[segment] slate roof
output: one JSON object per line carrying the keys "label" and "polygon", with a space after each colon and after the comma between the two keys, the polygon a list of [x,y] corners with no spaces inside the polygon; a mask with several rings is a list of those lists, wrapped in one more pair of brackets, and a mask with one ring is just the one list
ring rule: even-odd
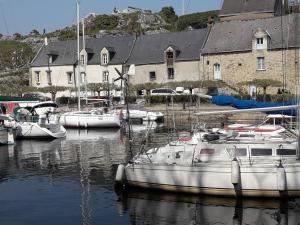
{"label": "slate roof", "polygon": [[[259,19],[255,20],[243,21],[237,21],[223,22],[217,23],[213,26],[206,42],[205,46],[202,51],[202,54],[207,54],[222,53],[231,52],[252,51],[252,40],[257,29],[260,28],[264,30],[269,34],[271,39],[268,45],[268,49],[281,49],[282,47],[281,17],[272,17],[274,18]],[[300,47],[300,14],[293,14],[293,15],[282,16],[284,46],[286,47],[287,43],[289,47]],[[286,38],[289,37],[289,40]]]}
{"label": "slate roof", "polygon": [[189,31],[169,33],[165,33],[141,36],[137,39],[135,44],[131,55],[129,59],[128,64],[133,64],[140,65],[149,64],[164,63],[164,52],[169,46],[173,47],[176,46],[175,49],[178,53],[175,61],[194,60],[198,60],[200,57],[200,52],[208,33],[208,29],[204,29]]}
{"label": "slate roof", "polygon": [[[118,64],[122,64],[128,57],[130,51],[132,47],[134,40],[133,36],[125,36],[121,37],[112,37],[92,38],[86,39],[86,44],[87,52],[92,54],[92,56],[88,62],[88,65],[93,65],[100,64],[100,51],[105,47],[109,46],[115,50],[115,53],[109,64],[113,65]],[[31,67],[37,67],[48,66],[48,58],[47,53],[52,52],[56,52],[58,55],[54,62],[50,66],[69,65],[74,65],[77,60],[77,40],[72,40],[70,41],[66,41],[50,42],[47,46],[43,46],[41,50],[31,64]],[[79,42],[82,43],[82,41]]]}
{"label": "slate roof", "polygon": [[226,16],[238,14],[248,13],[269,12],[274,12],[276,11],[277,1],[279,0],[224,0],[221,11],[220,12],[220,16]]}

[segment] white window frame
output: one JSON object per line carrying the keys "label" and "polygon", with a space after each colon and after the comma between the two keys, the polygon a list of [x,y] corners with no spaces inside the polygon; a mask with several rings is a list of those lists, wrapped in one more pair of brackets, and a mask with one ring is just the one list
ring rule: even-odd
{"label": "white window frame", "polygon": [[102,78],[103,82],[104,83],[108,83],[109,81],[109,71],[103,71],[103,80]]}
{"label": "white window frame", "polygon": [[[154,71],[150,71],[149,74],[149,80],[152,81],[156,80],[156,72]],[[151,75],[155,75],[154,76],[152,79]]]}
{"label": "white window frame", "polygon": [[52,76],[51,78],[52,71],[51,70],[47,70],[46,72],[47,76],[47,81],[50,86],[52,83]]}
{"label": "white window frame", "polygon": [[67,75],[68,84],[72,84],[73,82],[73,72],[68,72],[66,73]]}
{"label": "white window frame", "polygon": [[80,56],[80,65],[85,65],[85,56],[86,55],[82,54]]}
{"label": "white window frame", "polygon": [[37,84],[40,84],[40,71],[35,71],[35,80]]}
{"label": "white window frame", "polygon": [[104,65],[108,64],[108,54],[107,53],[103,53],[102,56],[102,64]]}
{"label": "white window frame", "polygon": [[85,72],[81,72],[80,75],[80,84],[85,84],[86,80],[86,73]]}
{"label": "white window frame", "polygon": [[256,38],[256,49],[261,50],[259,49],[264,49],[264,38]]}
{"label": "white window frame", "polygon": [[262,71],[266,70],[265,61],[265,57],[257,57],[257,69],[258,71]]}

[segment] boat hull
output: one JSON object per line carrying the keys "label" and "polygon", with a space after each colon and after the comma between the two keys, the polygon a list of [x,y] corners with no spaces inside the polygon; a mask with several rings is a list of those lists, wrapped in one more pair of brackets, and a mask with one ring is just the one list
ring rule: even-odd
{"label": "boat hull", "polygon": [[232,184],[231,163],[224,163],[224,165],[209,164],[205,164],[194,166],[159,165],[151,164],[128,164],[125,168],[125,175],[126,183],[130,186],[135,186],[145,188],[156,189],[175,192],[182,192],[198,194],[203,194],[225,196],[237,196],[260,197],[300,197],[300,182],[298,178],[300,175],[300,164],[284,165],[286,184],[285,190],[281,191],[278,185],[281,182],[278,177],[278,165],[272,164],[267,164],[259,166],[253,166],[247,165],[240,167],[240,182],[237,184]]}
{"label": "boat hull", "polygon": [[116,115],[104,115],[106,116],[100,115],[93,115],[89,114],[85,115],[69,114],[64,114],[62,115],[61,115],[59,120],[60,124],[61,124],[66,127],[70,127],[91,128],[119,128],[121,125],[120,118]]}
{"label": "boat hull", "polygon": [[[17,132],[16,137],[20,139],[24,138],[25,139],[31,139],[35,138],[42,139],[49,139],[64,138],[66,135],[66,131],[64,127],[62,125],[58,124],[49,125],[44,127],[40,126],[38,123],[30,122],[22,122],[24,123],[19,123],[17,126]],[[50,126],[55,126],[55,132],[50,130]]]}

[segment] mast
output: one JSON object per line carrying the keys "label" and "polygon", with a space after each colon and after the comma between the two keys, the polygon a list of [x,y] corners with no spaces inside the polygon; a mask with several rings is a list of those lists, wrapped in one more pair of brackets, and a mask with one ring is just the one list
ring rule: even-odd
{"label": "mast", "polygon": [[80,33],[79,35],[80,29],[79,12],[80,0],[78,0],[77,3],[77,71],[76,69],[77,74],[77,78],[78,92],[78,108],[79,112],[81,110],[80,95],[80,39]]}
{"label": "mast", "polygon": [[83,42],[83,51],[84,55],[83,68],[84,75],[85,95],[86,104],[88,103],[87,92],[87,79],[86,68],[88,57],[86,51],[85,34],[85,22],[83,17],[82,19],[82,26]]}

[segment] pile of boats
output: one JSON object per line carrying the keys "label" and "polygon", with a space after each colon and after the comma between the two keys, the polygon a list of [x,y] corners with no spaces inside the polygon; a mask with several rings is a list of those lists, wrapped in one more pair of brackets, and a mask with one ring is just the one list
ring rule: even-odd
{"label": "pile of boats", "polygon": [[275,115],[259,125],[243,124],[236,124],[208,130],[202,127],[195,131],[191,137],[184,137],[169,143],[163,147],[155,148],[146,151],[140,152],[126,165],[120,164],[118,167],[115,179],[117,185],[126,186],[131,186],[169,191],[206,194],[212,195],[231,196],[268,197],[300,197],[300,157],[298,145],[298,136],[296,130],[291,130],[270,122],[278,119],[279,115]]}

